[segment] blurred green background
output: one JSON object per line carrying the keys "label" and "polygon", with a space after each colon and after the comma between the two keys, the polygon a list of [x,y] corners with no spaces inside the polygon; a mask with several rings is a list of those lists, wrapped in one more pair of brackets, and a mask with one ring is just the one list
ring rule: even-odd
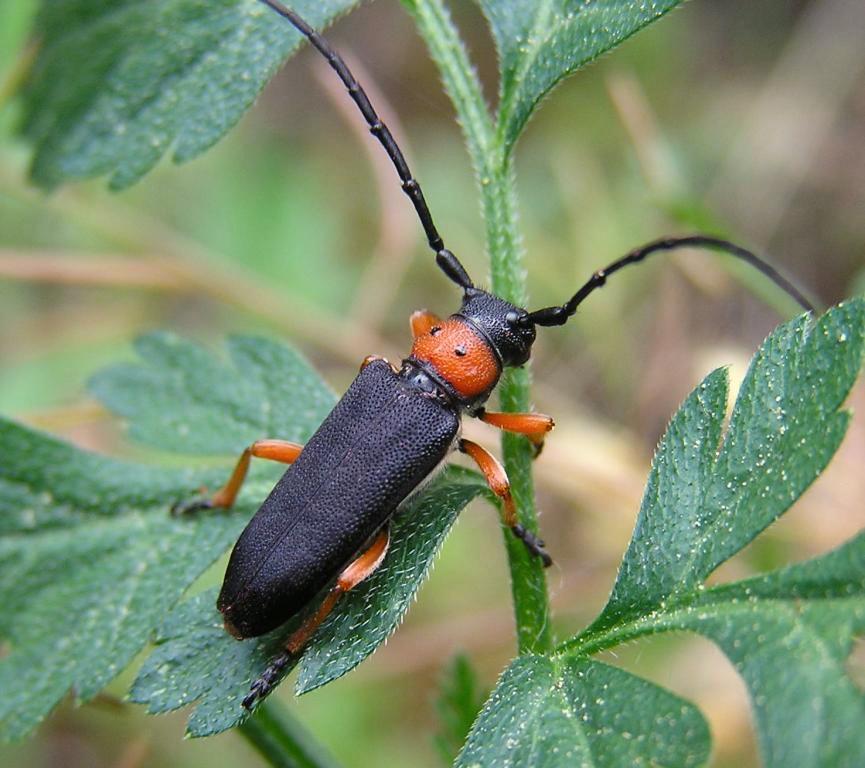
{"label": "blurred green background", "polygon": [[[36,0],[3,0],[0,17],[0,413],[114,456],[131,453],[118,424],[85,394],[85,381],[99,366],[131,356],[129,340],[152,328],[167,328],[217,346],[225,333],[258,333],[287,339],[310,357],[337,390],[345,387],[367,353],[398,359],[409,349],[408,315],[421,306],[445,315],[456,307],[458,295],[437,270],[382,151],[368,136],[327,65],[306,50],[288,64],[236,130],[208,154],[181,168],[166,162],[131,190],[112,196],[100,179],[45,194],[27,184],[28,149],[16,137],[16,85],[32,53],[26,39]],[[825,305],[865,289],[865,8],[860,0],[696,1],[667,17],[558,88],[533,120],[518,149],[518,187],[533,308],[562,301],[594,270],[648,239],[702,227],[716,228],[768,255]],[[713,366],[730,365],[736,378],[767,331],[796,310],[781,295],[717,257],[689,253],[625,272],[588,302],[568,328],[545,331],[535,349],[535,406],[555,416],[558,426],[536,466],[543,531],[558,565],[548,573],[559,634],[582,627],[604,603],[632,527],[653,447],[679,402]],[[346,678],[295,701],[287,684],[278,694],[346,766],[440,766],[434,746],[438,679],[456,652],[467,652],[487,688],[514,653],[507,571],[493,510],[479,503],[467,510],[403,627],[372,659]],[[396,2],[367,4],[340,21],[328,35],[350,62],[405,149],[445,239],[477,280],[487,269],[475,185],[452,110],[412,23]],[[133,673],[127,671],[101,699],[80,709],[65,704],[29,742],[0,749],[3,766],[256,766],[261,761],[235,733],[203,741],[182,740],[184,715],[151,718],[120,700]],[[640,673],[699,703],[713,728],[716,767],[758,765],[744,687],[719,651],[701,639],[642,640],[610,660]],[[717,579],[739,576],[824,551],[865,526],[865,423],[860,415],[829,471],[784,520],[720,570]],[[452,2],[453,11],[494,102],[496,57],[483,18],[473,3]],[[470,424],[467,433],[494,447],[496,432]],[[865,652],[851,658],[856,676],[865,683]],[[861,385],[851,403],[865,411]]]}

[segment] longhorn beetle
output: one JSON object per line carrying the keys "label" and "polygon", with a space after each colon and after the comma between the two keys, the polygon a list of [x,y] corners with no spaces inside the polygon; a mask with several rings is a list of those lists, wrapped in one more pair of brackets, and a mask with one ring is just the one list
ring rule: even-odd
{"label": "longhorn beetle", "polygon": [[529,312],[475,286],[458,258],[444,246],[421,191],[393,137],[339,54],[297,14],[274,0],[261,0],[301,32],[336,72],[395,167],[403,189],[412,202],[440,269],[464,291],[460,310],[443,320],[428,311],[416,311],[410,319],[414,342],[409,356],[398,367],[379,357],[366,357],[353,383],[305,446],[276,439],[259,440],[244,450],[228,482],[210,498],[175,505],[175,512],[232,507],[253,456],[291,465],[241,535],[232,552],[217,604],[228,632],[238,639],[261,636],[308,608],[316,595],[331,585],[323,601],[286,640],[285,650],[273,659],[242,702],[248,710],[271,691],[285,669],[344,594],[372,574],[383,561],[389,544],[389,522],[400,506],[457,449],[473,459],[500,500],[503,522],[546,567],[552,562],[542,540],[520,524],[503,466],[483,447],[459,436],[462,412],[501,429],[526,436],[539,449],[554,424],[551,417],[536,413],[492,413],[484,408],[505,367],[527,363],[538,327],[564,325],[585,299],[615,272],[652,254],[691,246],[723,251],[755,267],[809,310],[814,308],[794,286],[754,253],[725,240],[703,235],[661,239],[640,247],[598,271],[564,304]]}

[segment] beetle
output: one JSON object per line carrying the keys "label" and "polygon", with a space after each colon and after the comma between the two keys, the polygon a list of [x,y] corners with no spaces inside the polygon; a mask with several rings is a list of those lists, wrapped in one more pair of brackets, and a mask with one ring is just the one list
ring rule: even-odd
{"label": "beetle", "polygon": [[[690,247],[721,250],[754,266],[810,311],[814,308],[796,287],[755,254],[726,240],[705,235],[665,238],[642,246],[595,273],[566,303],[530,312],[476,286],[456,256],[443,245],[421,190],[393,136],[338,53],[295,12],[274,0],[261,0],[304,35],[336,72],[395,167],[403,189],[412,202],[439,267],[464,292],[459,310],[445,319],[423,310],[410,317],[414,342],[410,353],[398,367],[379,357],[366,357],[353,383],[305,446],[276,439],[259,440],[244,450],[229,480],[213,496],[176,505],[175,512],[232,507],[253,456],[290,465],[240,536],[233,549],[217,603],[227,631],[238,639],[261,636],[314,607],[251,688],[242,705],[249,710],[273,689],[287,665],[299,653],[340,597],[372,574],[383,561],[389,544],[388,524],[402,504],[426,482],[452,451],[458,450],[473,458],[500,502],[503,523],[545,567],[552,563],[541,539],[520,523],[504,468],[484,447],[459,435],[463,414],[530,439],[539,451],[554,419],[539,413],[490,413],[484,407],[506,367],[523,366],[529,359],[538,327],[564,325],[591,293],[605,284],[610,275],[655,253]],[[329,587],[322,602],[315,608],[313,598]]]}

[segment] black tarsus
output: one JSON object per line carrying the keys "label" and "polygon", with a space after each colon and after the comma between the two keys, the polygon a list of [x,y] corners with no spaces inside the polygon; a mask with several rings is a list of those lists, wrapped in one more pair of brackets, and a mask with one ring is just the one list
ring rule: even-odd
{"label": "black tarsus", "polygon": [[209,498],[204,498],[198,497],[188,500],[177,500],[171,507],[171,515],[175,517],[180,517],[194,513],[203,510],[210,510],[215,507]]}
{"label": "black tarsus", "polygon": [[561,306],[543,308],[530,313],[521,321],[526,324],[532,323],[543,326],[563,325],[575,313],[578,306],[593,292],[604,285],[609,276],[626,266],[640,262],[653,253],[687,247],[707,248],[721,251],[745,261],[766,276],[795,300],[807,311],[815,312],[815,308],[800,290],[770,265],[750,251],[724,239],[702,235],[692,235],[680,237],[659,239],[634,250],[606,267],[595,272],[567,303]]}
{"label": "black tarsus", "polygon": [[268,696],[280,681],[286,672],[286,668],[297,659],[296,655],[287,650],[283,650],[271,660],[268,666],[252,684],[249,692],[242,701],[242,707],[251,712],[256,703]]}
{"label": "black tarsus", "polygon": [[541,559],[544,568],[549,568],[553,563],[551,556],[545,551],[545,542],[520,524],[516,524],[510,528],[513,533],[527,548],[530,554]]}
{"label": "black tarsus", "polygon": [[368,124],[370,132],[380,142],[396,169],[402,184],[402,188],[413,204],[424,230],[430,247],[436,254],[437,263],[449,278],[465,289],[473,288],[472,281],[464,268],[453,253],[444,247],[443,241],[436,228],[419,183],[412,175],[404,156],[387,126],[379,117],[365,92],[341,57],[318,32],[293,11],[275,0],[260,0],[289,22],[308,39],[311,44],[319,51],[339,77]]}

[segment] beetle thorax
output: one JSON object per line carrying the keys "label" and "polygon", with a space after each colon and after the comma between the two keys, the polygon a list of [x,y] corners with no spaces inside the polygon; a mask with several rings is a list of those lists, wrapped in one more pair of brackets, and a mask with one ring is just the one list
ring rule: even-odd
{"label": "beetle thorax", "polygon": [[433,373],[449,387],[465,403],[483,400],[495,386],[501,374],[501,366],[497,356],[487,340],[464,317],[452,316],[440,324],[433,326],[428,332],[417,337],[412,348],[411,357]]}

